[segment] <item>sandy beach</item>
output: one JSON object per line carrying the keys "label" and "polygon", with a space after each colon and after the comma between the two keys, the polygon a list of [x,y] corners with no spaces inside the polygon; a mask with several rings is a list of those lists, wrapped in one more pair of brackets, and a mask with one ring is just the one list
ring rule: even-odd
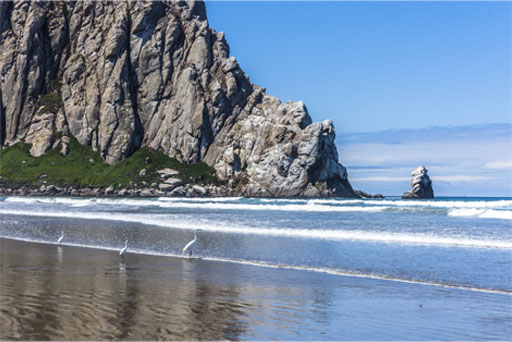
{"label": "sandy beach", "polygon": [[510,337],[510,295],[489,293],[371,279],[333,275],[305,271],[269,268],[224,262],[131,254],[121,259],[116,251],[24,242],[1,238],[0,243],[1,261],[0,300],[1,339],[46,340],[101,340],[112,339],[135,340],[276,340],[402,340],[406,335],[409,340],[469,340],[480,339],[505,340]]}

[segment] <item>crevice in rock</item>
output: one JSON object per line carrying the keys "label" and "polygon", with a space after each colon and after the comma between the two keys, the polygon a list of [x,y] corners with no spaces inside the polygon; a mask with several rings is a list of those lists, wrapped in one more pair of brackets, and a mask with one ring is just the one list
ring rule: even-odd
{"label": "crevice in rock", "polygon": [[[71,57],[71,53],[72,49],[70,35],[70,24],[69,22],[71,13],[70,15],[66,2],[61,3],[61,11],[63,15],[64,19],[65,27],[65,37],[66,41],[64,50],[61,55],[58,62],[59,77],[62,81],[61,82],[62,85],[63,78],[62,76],[64,73],[64,68],[67,60]],[[69,124],[66,112],[64,106],[63,106],[62,110],[62,114],[64,118],[64,126],[69,128]],[[61,95],[62,97],[62,92]]]}
{"label": "crevice in rock", "polygon": [[[24,70],[24,79],[29,79],[29,74],[31,63],[37,63],[37,66],[40,70],[38,79],[34,83],[39,88],[36,94],[31,94],[34,96],[30,96],[27,93],[29,82],[23,82],[22,87],[22,94],[21,98],[27,98],[27,101],[21,101],[20,109],[16,118],[16,124],[14,130],[14,134],[13,138],[19,135],[20,125],[20,121],[25,111],[25,102],[32,104],[32,112],[29,113],[31,120],[28,121],[24,129],[28,128],[31,124],[32,119],[37,111],[36,105],[42,93],[43,95],[47,89],[45,82],[47,77],[47,67],[48,61],[46,60],[48,47],[49,38],[47,25],[49,24],[46,15],[41,25],[35,29],[31,38],[31,43],[29,52],[26,58],[26,62]],[[38,52],[40,60],[36,60],[36,52]]]}
{"label": "crevice in rock", "polygon": [[138,111],[138,103],[137,99],[138,95],[138,87],[139,87],[136,70],[135,72],[131,59],[131,39],[132,19],[129,6],[127,6],[128,15],[127,16],[127,33],[126,46],[127,60],[126,60],[128,71],[128,86],[130,94],[131,105],[134,117],[134,121],[135,127],[132,133],[132,138],[133,148],[129,148],[126,152],[125,158],[128,156],[140,147],[144,136],[144,130]]}
{"label": "crevice in rock", "polygon": [[13,6],[13,2],[9,1],[0,1],[0,44],[2,43],[4,34],[9,28],[13,34],[15,34],[12,29],[12,25],[10,19],[12,14]]}
{"label": "crevice in rock", "polygon": [[2,90],[0,86],[0,147],[4,146],[6,130],[6,115],[5,113],[6,111],[2,101]]}
{"label": "crevice in rock", "polygon": [[202,121],[201,134],[201,142],[198,151],[198,160],[201,160],[207,153],[213,139],[213,135],[211,129],[211,123],[210,123],[208,110],[206,106],[204,106],[202,115],[203,115]]}

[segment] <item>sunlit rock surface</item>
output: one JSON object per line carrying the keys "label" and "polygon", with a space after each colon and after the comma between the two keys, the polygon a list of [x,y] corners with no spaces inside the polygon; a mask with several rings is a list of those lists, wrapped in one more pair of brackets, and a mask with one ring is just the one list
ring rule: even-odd
{"label": "sunlit rock surface", "polygon": [[402,196],[403,199],[433,199],[434,195],[432,186],[432,182],[427,174],[428,170],[422,165],[411,173],[412,178],[411,181],[412,190],[405,192]]}
{"label": "sunlit rock surface", "polygon": [[55,132],[76,137],[80,143],[98,150],[108,164],[118,163],[142,146],[150,147],[186,163],[204,161],[215,168],[220,181],[236,182],[240,195],[257,196],[330,196],[357,197],[348,181],[346,169],[340,164],[334,142],[335,131],[331,120],[313,123],[304,104],[300,102],[283,102],[265,93],[265,89],[252,83],[234,58],[229,56],[229,47],[223,34],[209,27],[204,3],[199,1],[164,1],[110,2],[94,1],[60,2],[17,2],[0,2],[0,107],[1,113],[0,145],[11,145],[23,140],[33,144],[32,155],[42,155],[53,145]]}

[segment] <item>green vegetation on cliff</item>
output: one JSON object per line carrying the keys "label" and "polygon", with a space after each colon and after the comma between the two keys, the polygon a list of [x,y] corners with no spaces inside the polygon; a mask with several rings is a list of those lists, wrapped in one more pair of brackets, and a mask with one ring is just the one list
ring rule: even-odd
{"label": "green vegetation on cliff", "polygon": [[[129,186],[131,182],[141,185],[145,181],[148,185],[160,181],[160,176],[156,171],[165,168],[171,168],[180,172],[176,177],[181,179],[185,183],[212,184],[217,183],[215,169],[202,162],[190,164],[182,163],[159,152],[148,148],[142,148],[118,164],[111,166],[103,161],[98,152],[94,152],[91,147],[81,145],[74,137],[70,137],[70,153],[66,156],[60,154],[57,148],[40,157],[32,157],[29,153],[31,144],[19,143],[0,150],[0,173],[3,185],[21,185],[34,187],[42,185],[43,181],[59,186],[69,186],[84,187],[90,185],[94,187],[106,187],[113,185]],[[139,172],[146,168],[146,174],[142,177]],[[149,158],[149,162],[145,161]]]}
{"label": "green vegetation on cliff", "polygon": [[61,88],[60,82],[56,80],[51,80],[48,85],[48,91],[46,94],[42,95],[39,101],[39,106],[44,106],[42,112],[48,112],[56,114],[59,110],[63,108],[64,105],[62,101]]}

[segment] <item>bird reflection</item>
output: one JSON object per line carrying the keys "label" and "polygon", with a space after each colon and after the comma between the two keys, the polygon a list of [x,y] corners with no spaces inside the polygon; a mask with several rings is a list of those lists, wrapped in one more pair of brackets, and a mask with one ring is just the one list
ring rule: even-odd
{"label": "bird reflection", "polygon": [[63,259],[63,248],[60,246],[58,246],[57,249],[57,259],[60,265],[62,265]]}
{"label": "bird reflection", "polygon": [[119,282],[120,290],[124,293],[126,290],[126,265],[123,259],[119,263]]}
{"label": "bird reflection", "polygon": [[119,264],[119,273],[122,274],[126,274],[126,265],[124,261],[120,261]]}

